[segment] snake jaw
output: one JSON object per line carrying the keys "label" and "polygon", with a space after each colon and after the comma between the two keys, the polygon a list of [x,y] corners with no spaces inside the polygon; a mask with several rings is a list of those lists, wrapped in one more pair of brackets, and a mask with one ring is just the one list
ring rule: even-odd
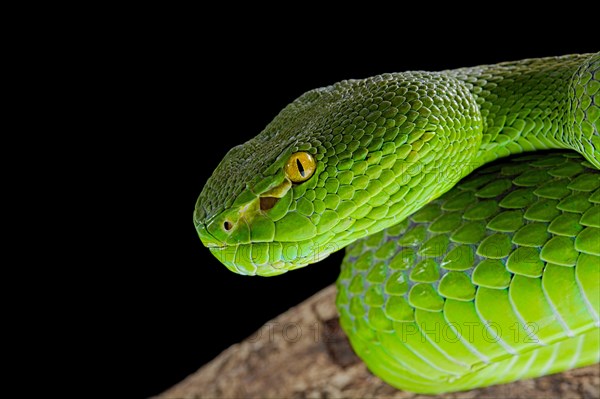
{"label": "snake jaw", "polygon": [[[264,263],[258,260],[253,253],[252,245],[242,244],[241,245],[218,247],[210,247],[209,250],[217,259],[231,271],[237,274],[249,276],[263,276],[263,277],[280,275],[290,270],[300,267],[302,267],[282,260],[269,259]],[[267,243],[272,245],[267,245],[267,252],[272,253],[274,248],[280,243]]]}

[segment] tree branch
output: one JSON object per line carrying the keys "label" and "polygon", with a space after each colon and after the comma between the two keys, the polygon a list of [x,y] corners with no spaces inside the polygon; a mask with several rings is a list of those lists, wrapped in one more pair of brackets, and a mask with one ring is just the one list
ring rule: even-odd
{"label": "tree branch", "polygon": [[[352,350],[343,332],[339,326],[335,306],[335,286],[330,286],[266,324],[252,336],[222,352],[218,357],[158,397],[163,399],[232,398],[388,398],[402,399],[430,397],[396,390],[371,374]],[[496,398],[500,397],[521,398],[600,398],[600,365],[596,365],[541,378],[446,395],[445,398]]]}

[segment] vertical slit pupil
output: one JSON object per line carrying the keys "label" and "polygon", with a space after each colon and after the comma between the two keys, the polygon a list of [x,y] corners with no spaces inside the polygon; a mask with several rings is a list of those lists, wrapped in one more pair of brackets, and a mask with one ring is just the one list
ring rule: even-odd
{"label": "vertical slit pupil", "polygon": [[300,174],[303,177],[305,177],[305,171],[302,164],[299,159],[296,159],[297,166]]}

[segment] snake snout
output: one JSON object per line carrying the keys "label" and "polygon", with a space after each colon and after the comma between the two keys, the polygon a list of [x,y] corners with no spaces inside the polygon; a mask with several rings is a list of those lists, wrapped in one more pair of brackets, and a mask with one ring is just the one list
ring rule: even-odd
{"label": "snake snout", "polygon": [[216,238],[208,231],[207,227],[204,223],[196,222],[196,230],[202,242],[206,247],[211,248],[220,248],[224,246],[224,243]]}

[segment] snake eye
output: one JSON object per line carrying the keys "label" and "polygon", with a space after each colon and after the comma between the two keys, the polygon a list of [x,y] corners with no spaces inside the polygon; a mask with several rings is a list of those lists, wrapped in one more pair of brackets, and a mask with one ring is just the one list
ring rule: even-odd
{"label": "snake eye", "polygon": [[298,152],[291,155],[284,168],[286,176],[294,183],[300,183],[306,181],[313,175],[316,168],[316,162],[310,153],[303,152]]}

